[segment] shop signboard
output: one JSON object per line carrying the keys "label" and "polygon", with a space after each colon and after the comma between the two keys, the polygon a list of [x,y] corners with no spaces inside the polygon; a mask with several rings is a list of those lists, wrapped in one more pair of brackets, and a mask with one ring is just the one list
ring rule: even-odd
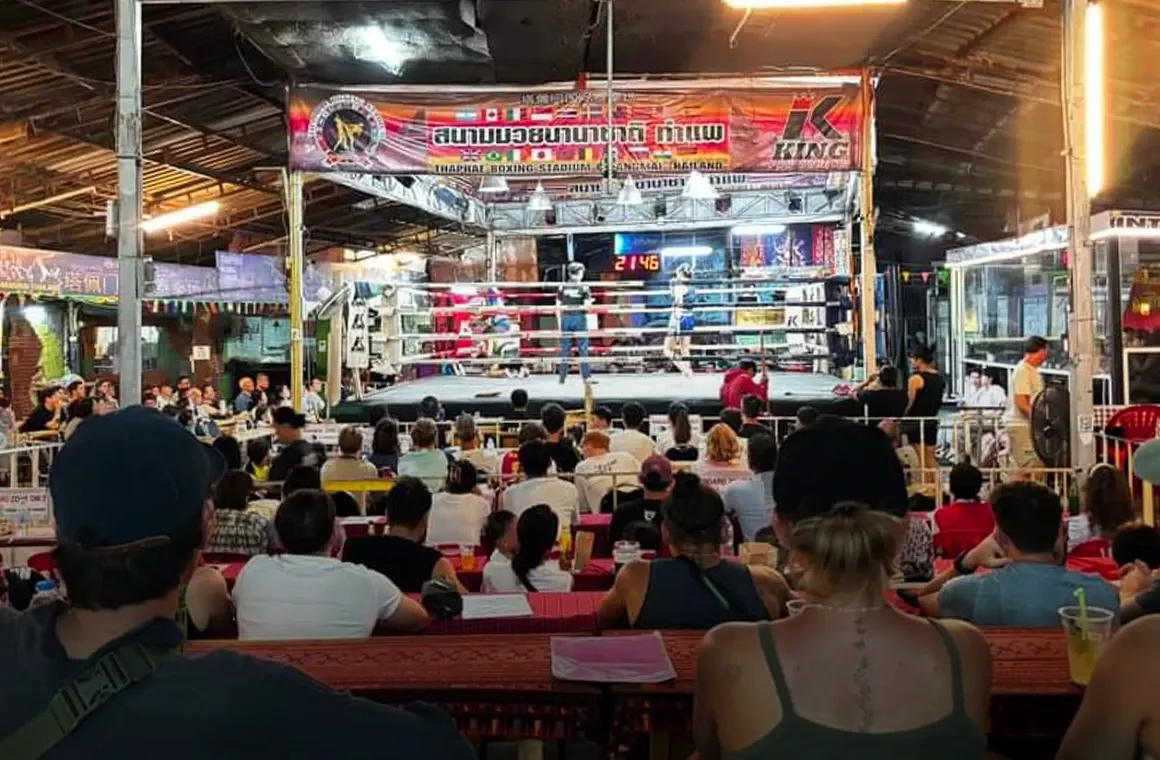
{"label": "shop signboard", "polygon": [[111,298],[117,295],[117,259],[0,245],[0,292],[59,298],[68,297]]}
{"label": "shop signboard", "polygon": [[855,80],[819,77],[704,80],[692,82],[627,82],[617,86],[610,116],[606,93],[598,88],[582,90],[568,84],[520,90],[493,87],[451,89],[298,87],[292,92],[289,111],[290,155],[293,168],[314,172],[351,172],[368,174],[501,175],[520,177],[601,175],[611,141],[618,175],[680,174],[693,170],[708,172],[803,173],[857,170],[861,160],[862,105],[859,85]]}

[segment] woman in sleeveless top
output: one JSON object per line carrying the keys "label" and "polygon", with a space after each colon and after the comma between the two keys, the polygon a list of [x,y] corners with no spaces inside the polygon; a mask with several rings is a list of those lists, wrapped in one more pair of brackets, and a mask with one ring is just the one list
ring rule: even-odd
{"label": "woman in sleeveless top", "polygon": [[621,569],[612,588],[597,610],[598,620],[605,626],[624,625],[645,629],[707,629],[724,622],[766,620],[782,616],[789,589],[780,575],[768,567],[748,567],[722,559],[719,550],[725,513],[722,497],[692,473],[677,473],[671,496],[663,508],[662,540],[670,546],[671,558],[630,563]]}
{"label": "woman in sleeveless top", "polygon": [[[916,418],[932,418],[937,417],[941,408],[945,387],[945,379],[934,363],[934,348],[920,344],[911,351],[913,373],[908,381],[907,391],[909,400],[905,417]],[[937,475],[932,471],[938,467],[935,454],[938,432],[938,422],[933,418],[919,422],[910,422],[903,426],[903,432],[918,455],[924,472],[923,479],[928,480],[933,476],[937,481]]]}
{"label": "woman in sleeveless top", "polygon": [[958,621],[928,621],[896,612],[886,601],[889,578],[902,533],[907,494],[902,469],[884,433],[874,428],[849,424],[801,430],[785,439],[773,484],[778,510],[773,524],[780,541],[791,549],[807,604],[798,615],[772,623],[730,624],[715,629],[705,638],[698,658],[694,730],[700,760],[757,760],[807,757],[828,760],[978,760],[984,757],[991,667],[987,644],[978,629]]}

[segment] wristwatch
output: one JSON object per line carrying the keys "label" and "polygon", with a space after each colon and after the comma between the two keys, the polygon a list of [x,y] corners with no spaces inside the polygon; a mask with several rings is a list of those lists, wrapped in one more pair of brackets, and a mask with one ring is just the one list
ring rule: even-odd
{"label": "wristwatch", "polygon": [[965,550],[956,557],[953,563],[953,567],[957,574],[961,576],[970,575],[974,573],[977,568],[967,568],[964,564],[964,560],[968,553]]}

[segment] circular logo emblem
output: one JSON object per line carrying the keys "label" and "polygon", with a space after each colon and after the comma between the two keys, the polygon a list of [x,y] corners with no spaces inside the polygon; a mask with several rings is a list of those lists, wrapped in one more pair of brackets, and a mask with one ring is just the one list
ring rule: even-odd
{"label": "circular logo emblem", "polygon": [[355,95],[341,94],[327,99],[316,108],[311,118],[308,136],[326,155],[325,161],[332,165],[352,164],[365,167],[372,163],[375,149],[386,137],[385,123],[375,107],[369,102]]}

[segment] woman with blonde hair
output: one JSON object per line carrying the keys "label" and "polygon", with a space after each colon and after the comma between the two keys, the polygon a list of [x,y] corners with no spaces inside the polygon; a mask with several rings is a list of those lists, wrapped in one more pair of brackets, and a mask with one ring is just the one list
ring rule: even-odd
{"label": "woman with blonde hair", "polygon": [[704,639],[698,656],[694,716],[696,748],[701,760],[789,757],[858,757],[897,760],[926,760],[936,746],[941,760],[979,760],[984,757],[991,668],[988,646],[980,631],[964,622],[926,620],[898,612],[888,602],[889,579],[904,529],[907,495],[902,468],[886,436],[877,429],[850,424],[811,428],[793,433],[782,444],[773,484],[777,510],[773,525],[780,541],[792,551],[791,563],[800,571],[806,604],[799,614],[771,623],[732,623],[715,628]]}
{"label": "woman with blonde hair", "polygon": [[734,481],[748,479],[753,475],[742,462],[741,457],[743,452],[741,440],[733,429],[725,423],[718,423],[711,428],[705,439],[705,457],[696,463],[693,470],[709,486],[716,489],[721,489]]}

